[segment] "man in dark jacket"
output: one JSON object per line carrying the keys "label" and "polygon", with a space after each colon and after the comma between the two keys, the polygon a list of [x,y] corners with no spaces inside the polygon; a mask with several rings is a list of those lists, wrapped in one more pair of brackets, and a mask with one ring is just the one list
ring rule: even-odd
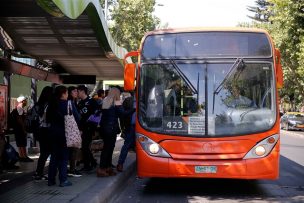
{"label": "man in dark jacket", "polygon": [[88,91],[87,87],[83,85],[79,85],[77,88],[78,94],[78,96],[80,100],[78,104],[78,109],[80,113],[81,117],[79,128],[82,133],[82,150],[84,167],[83,170],[85,171],[89,171],[93,169],[97,164],[90,149],[90,147],[95,130],[94,126],[90,125],[90,123],[88,123],[88,118],[98,109],[98,105],[96,101],[88,96]]}

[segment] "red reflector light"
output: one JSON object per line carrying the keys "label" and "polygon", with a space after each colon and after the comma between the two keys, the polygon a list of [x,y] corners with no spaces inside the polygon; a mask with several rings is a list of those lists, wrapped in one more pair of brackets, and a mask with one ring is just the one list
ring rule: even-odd
{"label": "red reflector light", "polygon": [[275,143],[275,139],[272,137],[271,137],[267,139],[267,142],[271,144]]}
{"label": "red reflector light", "polygon": [[144,142],[145,141],[145,137],[141,136],[138,138],[139,143],[140,142]]}

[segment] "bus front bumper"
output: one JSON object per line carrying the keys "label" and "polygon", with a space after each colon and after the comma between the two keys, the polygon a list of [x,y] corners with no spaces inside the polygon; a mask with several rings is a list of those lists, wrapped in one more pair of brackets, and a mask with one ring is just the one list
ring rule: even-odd
{"label": "bus front bumper", "polygon": [[[174,160],[171,158],[167,158],[155,157],[148,155],[145,151],[141,150],[137,150],[137,170],[138,176],[142,178],[149,177],[178,178],[186,177],[193,178],[221,178],[244,179],[277,179],[279,175],[279,153],[277,150],[273,150],[269,155],[263,158],[256,159],[238,160]],[[211,172],[201,171],[197,171],[196,168],[217,168]]]}

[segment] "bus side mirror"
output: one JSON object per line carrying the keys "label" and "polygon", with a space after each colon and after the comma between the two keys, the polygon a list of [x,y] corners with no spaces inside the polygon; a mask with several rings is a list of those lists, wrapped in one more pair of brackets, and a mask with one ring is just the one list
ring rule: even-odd
{"label": "bus side mirror", "polygon": [[127,58],[130,57],[138,57],[139,55],[139,51],[131,51],[125,55],[123,63],[124,63],[124,90],[127,91],[133,91],[135,88],[135,79],[136,67],[135,63],[128,63]]}
{"label": "bus side mirror", "polygon": [[135,87],[135,75],[136,65],[133,63],[129,63],[131,64],[125,64],[124,71],[124,90],[127,91],[133,91]]}
{"label": "bus side mirror", "polygon": [[281,58],[280,51],[277,49],[275,49],[275,53],[276,67],[275,66],[276,70],[276,76],[277,84],[277,88],[281,89],[283,86],[283,72],[281,64]]}

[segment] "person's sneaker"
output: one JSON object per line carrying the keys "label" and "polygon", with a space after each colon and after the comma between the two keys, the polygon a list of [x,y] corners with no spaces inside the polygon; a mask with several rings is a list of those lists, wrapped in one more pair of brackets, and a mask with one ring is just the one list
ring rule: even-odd
{"label": "person's sneaker", "polygon": [[40,181],[43,180],[43,178],[42,180],[43,176],[40,176],[38,175],[34,177],[35,182],[36,181]]}
{"label": "person's sneaker", "polygon": [[82,175],[79,171],[75,169],[74,171],[69,171],[68,173],[68,177],[81,177]]}
{"label": "person's sneaker", "polygon": [[75,169],[73,173],[73,177],[81,177],[82,175],[79,171]]}
{"label": "person's sneaker", "polygon": [[44,176],[35,174],[33,177],[33,178],[35,181],[39,181],[43,179],[41,178]]}
{"label": "person's sneaker", "polygon": [[60,184],[59,186],[62,187],[72,186],[72,183],[69,181],[67,180],[61,183]]}
{"label": "person's sneaker", "polygon": [[41,175],[35,174],[33,177],[35,181],[46,180],[48,180],[48,177],[45,175]]}
{"label": "person's sneaker", "polygon": [[73,172],[70,170],[68,170],[67,175],[69,177],[73,177]]}

